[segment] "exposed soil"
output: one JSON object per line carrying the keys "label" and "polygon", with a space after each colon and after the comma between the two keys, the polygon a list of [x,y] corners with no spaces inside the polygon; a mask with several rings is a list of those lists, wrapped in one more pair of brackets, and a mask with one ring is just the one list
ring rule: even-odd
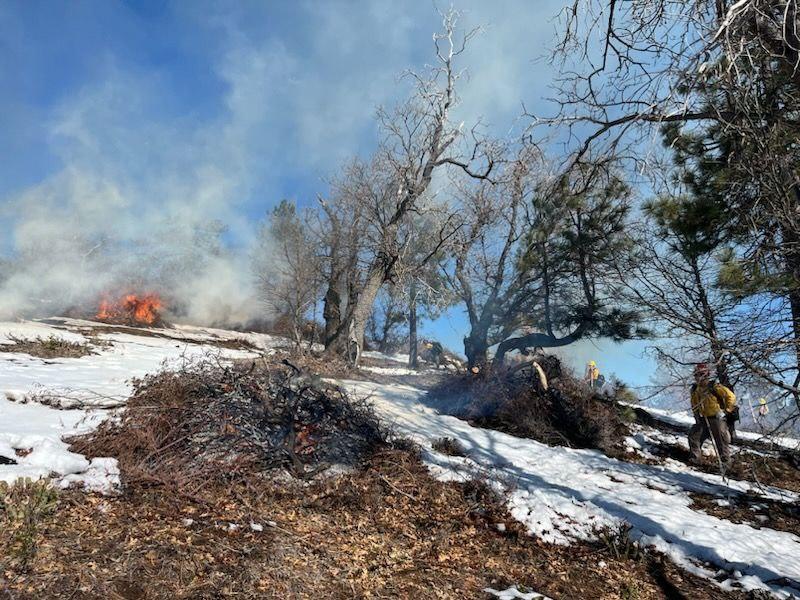
{"label": "exposed soil", "polygon": [[[749,598],[745,593],[723,591],[709,582],[686,573],[658,557],[621,560],[599,545],[548,546],[528,536],[480,484],[449,484],[433,481],[417,457],[406,450],[375,454],[365,469],[307,485],[256,481],[217,488],[207,504],[182,503],[156,490],[139,488],[113,499],[70,491],[61,495],[57,509],[36,533],[37,552],[26,573],[15,570],[7,564],[0,566],[0,588],[7,598],[351,598],[489,598],[483,588],[505,589],[513,584],[558,598],[586,599]],[[263,527],[263,531],[252,530],[250,523]],[[0,531],[0,546],[6,541]]]}
{"label": "exposed soil", "polygon": [[[772,486],[800,493],[800,472],[785,456],[764,456],[745,451],[737,452],[733,446],[732,463],[726,472],[727,476],[733,479],[752,482],[758,485]],[[655,454],[677,460],[688,464],[689,458],[688,450],[680,446],[663,444],[650,450]],[[693,465],[698,470],[709,473],[719,474],[719,467],[716,457],[703,457],[702,463]]]}
{"label": "exposed soil", "polygon": [[700,494],[690,494],[693,501],[692,508],[735,523],[746,523],[758,529],[764,527],[800,535],[800,506],[789,502],[780,502],[749,495],[733,495],[729,498],[722,499]]}

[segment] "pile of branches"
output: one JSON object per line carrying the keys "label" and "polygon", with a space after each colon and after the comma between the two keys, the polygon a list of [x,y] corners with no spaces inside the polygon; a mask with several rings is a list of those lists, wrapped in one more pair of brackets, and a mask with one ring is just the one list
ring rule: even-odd
{"label": "pile of branches", "polygon": [[134,381],[134,393],[119,421],[107,421],[91,434],[73,440],[73,450],[89,456],[110,456],[118,459],[123,483],[126,487],[160,485],[176,488],[183,496],[196,497],[205,486],[264,475],[272,477],[284,472],[296,478],[307,479],[334,465],[354,467],[369,459],[372,454],[395,444],[366,401],[350,398],[339,388],[325,384],[288,363],[265,365],[227,365],[206,359],[173,372],[163,372]]}
{"label": "pile of branches", "polygon": [[482,426],[549,444],[581,448],[595,448],[611,454],[616,453],[627,430],[613,402],[597,393],[565,371],[555,356],[544,356],[537,360],[541,371],[530,362],[510,367],[492,368],[456,376],[441,383],[431,394],[439,409]]}

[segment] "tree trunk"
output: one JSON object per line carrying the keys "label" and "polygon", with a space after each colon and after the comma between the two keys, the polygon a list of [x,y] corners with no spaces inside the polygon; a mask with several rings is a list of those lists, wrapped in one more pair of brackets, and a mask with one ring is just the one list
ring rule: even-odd
{"label": "tree trunk", "polygon": [[385,280],[383,270],[373,269],[368,276],[364,287],[355,294],[355,300],[350,305],[338,327],[334,333],[326,350],[330,354],[337,354],[341,356],[346,356],[347,350],[351,337],[351,322],[353,326],[353,336],[361,349],[363,349],[364,336],[367,320],[372,312],[374,303],[381,286]]}
{"label": "tree trunk", "polygon": [[416,285],[412,282],[410,291],[409,312],[409,368],[418,369],[418,349],[417,326],[417,312]]}
{"label": "tree trunk", "polygon": [[327,290],[324,299],[323,318],[325,322],[324,337],[323,343],[327,350],[335,336],[335,334],[341,324],[341,298],[339,291],[340,279],[338,275],[332,275],[329,281]]}
{"label": "tree trunk", "polygon": [[500,343],[494,358],[494,363],[498,366],[503,364],[505,355],[509,352],[515,350],[523,350],[534,347],[547,348],[562,347],[568,345],[577,341],[583,337],[584,325],[579,325],[574,331],[563,337],[559,338],[543,333],[534,333],[514,338],[507,339]]}
{"label": "tree trunk", "polygon": [[468,363],[468,368],[477,367],[483,369],[488,361],[488,331],[482,328],[473,328],[468,336],[464,338],[464,348]]}
{"label": "tree trunk", "polygon": [[[790,307],[792,326],[792,340],[794,344],[794,356],[796,371],[794,382],[795,389],[800,383],[800,237],[788,223],[783,232],[785,249],[784,253],[790,287],[787,292]],[[800,411],[800,394],[793,394],[796,406]],[[796,194],[800,198],[800,189]]]}

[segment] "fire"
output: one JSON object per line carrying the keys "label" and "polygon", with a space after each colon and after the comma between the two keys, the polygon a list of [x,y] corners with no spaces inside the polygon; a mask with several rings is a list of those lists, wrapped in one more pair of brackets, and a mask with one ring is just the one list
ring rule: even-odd
{"label": "fire", "polygon": [[101,301],[96,317],[98,320],[126,324],[142,324],[151,325],[160,320],[159,310],[165,305],[157,294],[147,294],[139,296],[135,294],[128,294],[115,301],[105,298]]}

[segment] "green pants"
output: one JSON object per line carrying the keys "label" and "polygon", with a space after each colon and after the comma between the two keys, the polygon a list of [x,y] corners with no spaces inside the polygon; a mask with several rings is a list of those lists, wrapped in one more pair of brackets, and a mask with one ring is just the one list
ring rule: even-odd
{"label": "green pants", "polygon": [[702,446],[705,441],[712,438],[719,456],[723,463],[727,464],[730,460],[730,433],[726,421],[713,417],[703,417],[695,414],[696,423],[691,427],[688,435],[688,439],[691,458],[696,461],[700,461],[702,457]]}

